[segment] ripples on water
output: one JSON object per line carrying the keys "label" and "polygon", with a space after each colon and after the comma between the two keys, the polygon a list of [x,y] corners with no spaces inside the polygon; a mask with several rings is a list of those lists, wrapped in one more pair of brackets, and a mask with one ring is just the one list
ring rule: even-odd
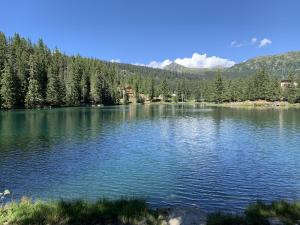
{"label": "ripples on water", "polygon": [[148,105],[144,106],[123,106],[99,108],[74,108],[28,111],[0,112],[0,190],[7,188],[13,190],[16,200],[24,195],[36,198],[85,198],[93,200],[100,197],[117,198],[124,196],[145,197],[152,206],[196,205],[208,210],[241,210],[249,203],[258,199],[269,200],[283,198],[293,200],[300,199],[300,111],[295,109],[250,109],[206,108],[199,106],[175,105]]}

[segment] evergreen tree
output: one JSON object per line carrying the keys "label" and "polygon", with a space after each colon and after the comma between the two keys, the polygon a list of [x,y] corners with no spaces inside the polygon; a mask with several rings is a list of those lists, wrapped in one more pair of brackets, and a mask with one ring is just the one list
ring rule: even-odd
{"label": "evergreen tree", "polygon": [[268,100],[271,101],[276,101],[280,100],[282,95],[281,90],[280,83],[278,79],[276,78],[272,78],[271,80],[270,78],[269,89],[269,93]]}
{"label": "evergreen tree", "polygon": [[18,90],[18,95],[17,97],[19,106],[20,105],[24,105],[25,97],[27,92],[29,77],[29,57],[31,53],[32,55],[31,49],[32,45],[28,41],[23,38],[21,38],[19,34],[15,34],[12,40],[12,43],[10,47],[10,57],[14,58],[9,60],[13,63],[13,71],[14,75],[18,78],[16,85]]}
{"label": "evergreen tree", "polygon": [[[3,32],[0,32],[0,71],[2,71],[4,69],[4,64],[5,64],[6,56],[7,56],[7,41],[6,38]],[[1,72],[0,72],[0,75],[1,75]],[[0,76],[0,79],[1,79],[1,76]]]}
{"label": "evergreen tree", "polygon": [[289,86],[286,89],[286,96],[289,103],[296,103],[298,102],[297,87],[295,84],[295,78],[294,74],[290,74],[289,77],[289,81],[291,82]]}
{"label": "evergreen tree", "polygon": [[51,58],[51,54],[50,51],[44,43],[42,39],[39,39],[37,44],[34,47],[34,52],[36,64],[36,79],[39,83],[40,88],[41,92],[40,93],[44,99],[46,97],[47,87],[47,82],[48,76],[47,78],[48,69],[48,65],[49,65],[51,61],[50,56]]}
{"label": "evergreen tree", "polygon": [[149,86],[149,93],[148,91],[150,101],[153,101],[155,94],[155,83],[153,78],[151,78]]}
{"label": "evergreen tree", "polygon": [[59,79],[59,75],[58,75],[56,70],[53,74],[53,72],[51,72],[51,68],[49,68],[48,71],[48,76],[47,95],[47,102],[52,106],[59,106],[63,104],[63,96],[61,92],[61,84]]}
{"label": "evergreen tree", "polygon": [[78,105],[80,104],[81,96],[81,89],[80,84],[82,72],[81,67],[80,57],[78,55],[77,57],[72,59],[70,63],[69,61],[68,68],[67,72],[68,70],[67,76],[68,76],[67,80],[66,91],[66,100],[68,105]]}
{"label": "evergreen tree", "polygon": [[29,79],[28,90],[25,99],[25,104],[26,108],[34,108],[39,107],[41,106],[43,102],[43,98],[41,93],[41,89],[39,81],[37,79],[37,66],[33,55],[30,56],[29,66],[30,66],[29,72],[30,76]]}
{"label": "evergreen tree", "polygon": [[269,77],[265,70],[263,69],[262,69],[258,71],[254,77],[253,84],[253,94],[254,100],[259,100],[259,99],[263,100],[267,100],[270,96],[269,81]]}
{"label": "evergreen tree", "polygon": [[233,94],[231,90],[233,90],[233,81],[231,80],[226,80],[225,79],[224,84],[223,99],[222,97],[223,102],[230,102],[234,101],[233,97],[235,97],[231,94]]}
{"label": "evergreen tree", "polygon": [[84,103],[88,103],[90,99],[89,92],[90,94],[90,82],[89,75],[88,71],[85,71],[83,74],[81,81],[81,90],[82,102]]}
{"label": "evergreen tree", "polygon": [[11,109],[15,107],[17,103],[17,98],[16,91],[17,93],[16,86],[16,79],[13,74],[12,71],[11,65],[8,65],[10,64],[6,62],[4,65],[4,68],[2,72],[1,87],[1,92],[0,90],[1,98],[1,104],[2,108],[7,109]]}
{"label": "evergreen tree", "polygon": [[214,84],[214,101],[217,103],[221,103],[223,102],[224,94],[225,89],[224,84],[223,78],[219,70],[218,72],[215,79]]}
{"label": "evergreen tree", "polygon": [[93,101],[96,104],[101,104],[102,102],[102,94],[103,82],[103,76],[98,68],[97,70],[96,68],[95,75],[95,82],[94,80],[93,85],[94,83],[92,91]]}
{"label": "evergreen tree", "polygon": [[137,77],[134,83],[134,88],[135,98],[138,99],[139,99],[140,89],[140,79],[138,78]]}
{"label": "evergreen tree", "polygon": [[166,79],[164,79],[161,84],[160,90],[162,95],[163,101],[166,101],[168,97],[169,93],[168,84]]}

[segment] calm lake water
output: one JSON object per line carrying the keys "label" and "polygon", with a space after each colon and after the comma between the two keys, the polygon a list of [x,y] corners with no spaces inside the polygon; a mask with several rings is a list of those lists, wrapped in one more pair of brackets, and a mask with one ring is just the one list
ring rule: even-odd
{"label": "calm lake water", "polygon": [[7,188],[13,191],[13,198],[18,199],[23,195],[41,199],[58,198],[85,198],[93,200],[100,197],[117,198],[124,196],[144,197],[153,206],[171,206],[178,205],[185,206],[196,205],[208,211],[215,210],[241,210],[249,203],[257,199],[268,200],[285,198],[291,200],[300,199],[300,109],[247,109],[207,108],[196,105],[146,105],[144,106],[121,106],[98,108],[66,108],[47,110],[24,110],[5,112],[0,112],[0,190]]}

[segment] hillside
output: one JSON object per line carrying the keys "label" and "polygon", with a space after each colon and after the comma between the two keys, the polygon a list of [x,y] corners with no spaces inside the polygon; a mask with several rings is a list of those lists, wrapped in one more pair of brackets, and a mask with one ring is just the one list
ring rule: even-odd
{"label": "hillside", "polygon": [[178,64],[174,62],[173,63],[164,67],[165,70],[174,71],[182,73],[192,73],[196,74],[194,73],[200,74],[198,75],[204,74],[208,71],[214,70],[215,69],[201,68],[189,68]]}
{"label": "hillside", "polygon": [[237,64],[230,68],[226,69],[226,72],[236,74],[236,73],[241,74],[247,74],[245,75],[251,74],[261,68],[263,68],[268,71],[271,75],[283,77],[285,77],[289,74],[300,70],[300,51],[294,52],[287,52],[289,53],[275,55],[259,57],[248,60],[245,62]]}
{"label": "hillside", "polygon": [[[247,76],[251,75],[261,68],[263,68],[269,72],[273,76],[285,77],[289,74],[295,72],[300,71],[300,51],[296,51],[294,52],[290,52],[283,54],[259,57],[248,60],[242,63],[237,64],[229,68],[221,68],[222,72],[223,71],[224,76],[229,77],[234,77]],[[188,68],[178,64],[173,63],[163,68],[166,70],[172,71],[180,73],[187,73],[205,77],[209,77],[210,75],[214,73],[218,70],[220,70],[220,68],[212,69],[202,68]]]}

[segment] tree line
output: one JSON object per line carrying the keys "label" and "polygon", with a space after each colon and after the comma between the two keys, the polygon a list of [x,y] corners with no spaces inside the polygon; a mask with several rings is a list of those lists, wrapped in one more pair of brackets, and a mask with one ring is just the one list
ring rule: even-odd
{"label": "tree line", "polygon": [[[141,94],[149,95],[150,101],[161,94],[165,100],[172,98],[176,101],[185,101],[191,99],[195,99],[199,101],[208,101],[220,103],[225,102],[262,99],[271,101],[286,100],[293,102],[300,102],[299,86],[292,85],[284,90],[280,87],[280,79],[271,76],[264,70],[260,70],[254,75],[250,77],[229,79],[222,76],[218,71],[214,79],[205,79],[200,76],[126,64],[112,63],[90,58],[78,56],[67,56],[58,49],[50,50],[40,38],[36,44],[16,34],[12,37],[6,37],[4,33],[0,32],[0,105],[2,109],[24,108],[34,108],[48,106],[76,106],[88,104],[100,104],[109,105],[118,104],[122,95],[122,89],[128,85],[132,86],[137,97]],[[297,81],[298,77],[290,75],[290,80]]]}
{"label": "tree line", "polygon": [[300,79],[299,75],[292,73],[288,75],[288,80],[290,84],[284,87],[281,87],[281,78],[274,76],[270,76],[267,71],[263,69],[259,69],[254,75],[248,77],[235,79],[224,79],[219,71],[213,81],[200,82],[199,86],[198,93],[195,94],[197,100],[201,98],[205,101],[220,103],[227,102],[238,102],[250,100],[250,101],[263,100],[274,102],[275,101],[287,101],[291,103],[300,103]]}

